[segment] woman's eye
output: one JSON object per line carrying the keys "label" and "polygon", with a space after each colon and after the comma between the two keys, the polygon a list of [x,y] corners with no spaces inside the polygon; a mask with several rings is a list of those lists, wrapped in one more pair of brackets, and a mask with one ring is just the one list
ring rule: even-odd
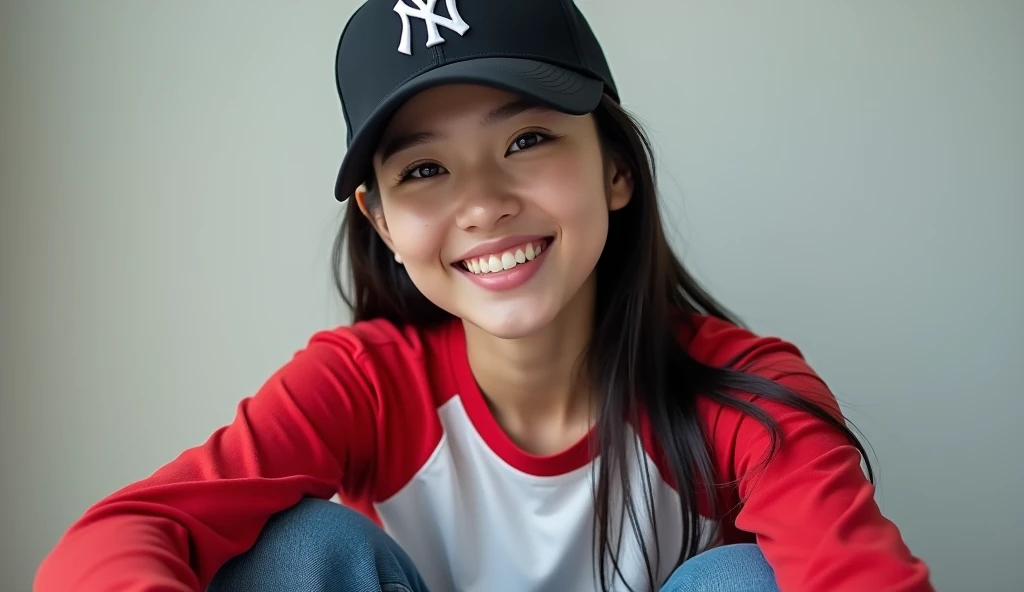
{"label": "woman's eye", "polygon": [[430,178],[441,174],[448,171],[440,165],[433,163],[425,163],[423,164],[415,165],[404,171],[400,178],[404,179],[411,178],[421,179]]}
{"label": "woman's eye", "polygon": [[546,140],[548,137],[538,132],[527,132],[517,137],[509,148],[508,152],[511,153],[528,149]]}

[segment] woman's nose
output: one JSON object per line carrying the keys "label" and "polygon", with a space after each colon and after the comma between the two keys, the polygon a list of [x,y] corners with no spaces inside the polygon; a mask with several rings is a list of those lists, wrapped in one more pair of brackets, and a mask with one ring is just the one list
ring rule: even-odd
{"label": "woman's nose", "polygon": [[456,216],[456,223],[463,230],[477,229],[487,231],[493,230],[507,220],[513,218],[520,212],[522,202],[508,184],[503,182],[498,172],[494,174],[480,175],[477,179],[467,182],[459,189],[459,204]]}

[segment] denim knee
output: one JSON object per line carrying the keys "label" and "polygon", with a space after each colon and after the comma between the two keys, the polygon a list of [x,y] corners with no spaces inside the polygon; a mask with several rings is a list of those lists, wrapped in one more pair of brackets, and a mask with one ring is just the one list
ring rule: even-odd
{"label": "denim knee", "polygon": [[756,544],[737,544],[718,547],[700,554],[683,563],[662,587],[662,592],[779,592],[774,573]]}
{"label": "denim knee", "polygon": [[216,575],[207,592],[253,592],[286,590],[300,592],[349,592],[375,590],[390,592],[415,592],[426,590],[410,559],[392,539],[374,523],[355,511],[330,501],[317,499],[306,499],[290,509],[273,516],[267,523],[253,547],[246,553],[229,561]]}

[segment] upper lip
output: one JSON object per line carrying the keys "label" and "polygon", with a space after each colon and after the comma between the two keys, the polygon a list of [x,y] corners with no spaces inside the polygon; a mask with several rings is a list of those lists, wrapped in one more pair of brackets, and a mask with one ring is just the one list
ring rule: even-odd
{"label": "upper lip", "polygon": [[544,235],[522,235],[518,236],[511,236],[482,243],[470,250],[464,253],[457,261],[459,262],[476,257],[500,253],[511,247],[518,246],[530,242],[539,242],[547,239],[548,237]]}

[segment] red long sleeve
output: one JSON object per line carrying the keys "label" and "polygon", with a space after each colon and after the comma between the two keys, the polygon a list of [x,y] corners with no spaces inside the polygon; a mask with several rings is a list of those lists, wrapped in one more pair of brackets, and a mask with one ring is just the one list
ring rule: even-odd
{"label": "red long sleeve", "polygon": [[[861,454],[839,430],[803,411],[751,395],[739,395],[768,413],[779,424],[782,444],[769,464],[763,464],[771,445],[769,433],[755,418],[730,408],[706,402],[701,411],[710,430],[718,470],[726,482],[737,482],[735,501],[742,504],[734,520],[735,530],[752,535],[774,570],[779,587],[786,592],[932,592],[927,565],[911,554],[896,526],[883,516],[874,499],[875,490],[861,468]],[[718,366],[729,360],[732,364],[774,381],[819,404],[839,418],[836,398],[804,361],[795,346],[770,337],[753,340],[748,332],[715,320],[707,320],[695,341],[699,356]]]}
{"label": "red long sleeve", "polygon": [[[590,547],[578,538],[592,523],[592,493],[586,481],[568,477],[592,461],[586,439],[551,457],[538,457],[521,450],[500,430],[469,368],[461,324],[454,322],[432,330],[399,329],[382,320],[319,334],[252,397],[240,403],[235,421],[147,478],[93,505],[68,531],[38,570],[35,591],[202,591],[225,561],[250,549],[269,517],[308,496],[327,498],[339,492],[348,504],[386,524],[435,590],[460,586],[451,564],[469,561],[494,580],[480,585],[494,590],[518,577],[523,590],[542,582],[570,581],[568,574],[592,574]],[[874,490],[860,469],[860,455],[838,430],[804,412],[748,394],[739,394],[772,416],[782,431],[781,447],[767,467],[761,464],[770,447],[769,433],[754,418],[702,396],[697,404],[721,481],[735,484],[723,490],[725,508],[740,508],[724,518],[726,543],[756,539],[785,592],[931,592],[927,567],[907,550],[896,527],[882,515],[874,500]],[[835,399],[793,346],[713,319],[699,319],[687,343],[692,356],[709,365],[740,367],[836,410]],[[683,522],[668,503],[659,518],[660,545],[670,550],[681,541]],[[562,527],[548,532],[552,516],[536,507],[557,507]],[[672,500],[674,484],[658,479],[659,499]]]}
{"label": "red long sleeve", "polygon": [[330,333],[316,339],[271,378],[255,396],[240,403],[234,422],[214,433],[204,445],[189,450],[145,480],[125,488],[94,505],[68,531],[39,568],[34,588],[38,592],[67,592],[71,590],[166,591],[195,591],[204,589],[222,564],[251,547],[269,516],[298,502],[303,496],[332,497],[343,478],[353,483],[366,477],[370,469],[359,462],[374,459],[375,427],[372,390],[354,359],[353,345]]}

